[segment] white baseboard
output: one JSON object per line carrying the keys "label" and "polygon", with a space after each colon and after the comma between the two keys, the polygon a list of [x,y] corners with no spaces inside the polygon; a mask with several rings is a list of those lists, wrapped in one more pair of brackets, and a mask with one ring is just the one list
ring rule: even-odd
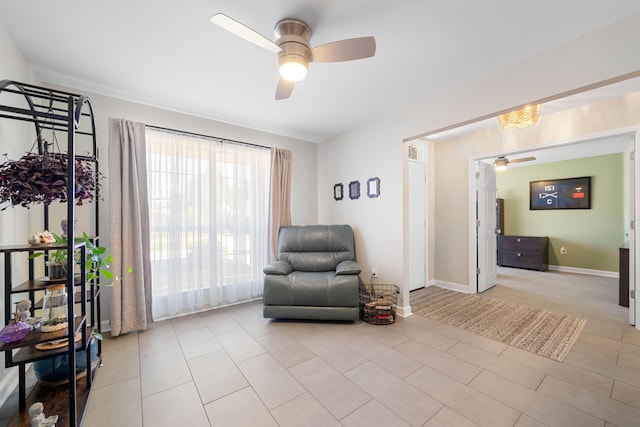
{"label": "white baseboard", "polygon": [[456,283],[439,280],[433,280],[429,281],[428,286],[432,286],[435,285],[444,288],[456,291],[465,293],[469,293],[469,287],[465,285],[463,285]]}
{"label": "white baseboard", "polygon": [[410,305],[406,305],[408,306],[398,307],[396,307],[396,314],[397,316],[405,318],[411,316],[412,314]]}
{"label": "white baseboard", "polygon": [[612,278],[619,278],[619,274],[618,272],[598,270],[579,268],[563,266],[553,265],[549,265],[548,268],[551,271],[556,271],[572,273],[598,276]]}

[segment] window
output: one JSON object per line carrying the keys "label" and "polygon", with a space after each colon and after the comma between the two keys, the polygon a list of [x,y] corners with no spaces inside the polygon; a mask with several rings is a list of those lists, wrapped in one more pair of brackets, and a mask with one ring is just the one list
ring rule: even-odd
{"label": "window", "polygon": [[147,171],[149,194],[152,275],[153,275],[152,303],[154,320],[168,318],[258,298],[262,295],[263,268],[267,261],[268,251],[267,226],[268,222],[270,151],[264,148],[241,144],[222,142],[208,138],[146,128]]}

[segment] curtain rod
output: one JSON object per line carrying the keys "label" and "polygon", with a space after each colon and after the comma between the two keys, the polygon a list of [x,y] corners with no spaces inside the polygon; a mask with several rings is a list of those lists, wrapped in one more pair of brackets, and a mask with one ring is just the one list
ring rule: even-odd
{"label": "curtain rod", "polygon": [[258,148],[271,149],[272,147],[265,146],[259,144],[251,143],[223,138],[187,131],[178,130],[159,126],[145,124],[145,127],[158,130],[191,136],[214,140],[218,142],[236,144],[256,147]]}

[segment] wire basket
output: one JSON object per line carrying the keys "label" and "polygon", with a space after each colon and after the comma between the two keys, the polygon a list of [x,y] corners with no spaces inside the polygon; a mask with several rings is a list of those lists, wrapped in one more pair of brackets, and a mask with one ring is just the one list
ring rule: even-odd
{"label": "wire basket", "polygon": [[396,285],[386,284],[378,284],[364,285],[360,287],[359,299],[360,305],[360,315],[362,320],[368,323],[379,325],[388,325],[395,322],[397,301],[399,289]]}

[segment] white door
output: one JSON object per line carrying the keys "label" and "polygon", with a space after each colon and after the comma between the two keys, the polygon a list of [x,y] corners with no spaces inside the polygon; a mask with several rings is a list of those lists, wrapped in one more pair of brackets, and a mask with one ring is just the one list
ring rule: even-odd
{"label": "white door", "polygon": [[477,162],[476,187],[476,228],[477,250],[477,286],[478,292],[483,292],[496,284],[497,278],[497,246],[496,223],[496,199],[497,191],[495,170],[493,165],[481,162]]}
{"label": "white door", "polygon": [[409,283],[409,291],[426,287],[426,262],[427,258],[426,247],[426,223],[427,219],[426,212],[426,166],[424,162],[408,160],[409,188]]}

